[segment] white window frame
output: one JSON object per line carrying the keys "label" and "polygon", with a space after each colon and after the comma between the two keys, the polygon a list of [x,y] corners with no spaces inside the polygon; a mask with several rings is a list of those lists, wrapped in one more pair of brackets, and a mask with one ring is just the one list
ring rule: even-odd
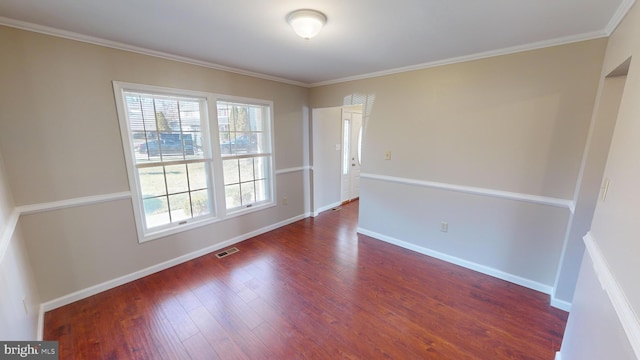
{"label": "white window frame", "polygon": [[[134,215],[139,243],[171,235],[271,207],[276,206],[275,181],[274,136],[273,129],[274,113],[272,101],[255,99],[204,92],[163,87],[117,81],[113,81],[113,85],[125,159],[131,192]],[[211,213],[207,215],[189,219],[155,228],[147,228],[146,225],[141,186],[137,170],[134,143],[127,113],[124,94],[129,91],[176,97],[190,97],[204,100],[204,109],[200,109],[206,118],[201,130],[203,138],[207,135],[207,139],[203,141],[205,159],[209,164],[208,183],[211,200]],[[267,150],[263,153],[267,163],[267,200],[248,206],[227,211],[225,201],[224,180],[223,167],[218,126],[218,116],[217,105],[218,101],[242,103],[268,107],[268,118],[264,124],[268,137]]]}

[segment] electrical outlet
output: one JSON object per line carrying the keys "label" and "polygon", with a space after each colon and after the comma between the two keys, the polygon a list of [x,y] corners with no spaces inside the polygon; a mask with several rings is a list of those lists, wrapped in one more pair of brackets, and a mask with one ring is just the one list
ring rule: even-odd
{"label": "electrical outlet", "polygon": [[386,151],[384,159],[387,160],[391,160],[391,151],[389,150],[387,151]]}
{"label": "electrical outlet", "polygon": [[288,199],[287,197],[283,197],[282,200],[282,204],[284,205],[288,205]]}
{"label": "electrical outlet", "polygon": [[448,223],[446,222],[441,222],[441,223],[440,231],[442,232],[446,232],[444,233],[448,232]]}

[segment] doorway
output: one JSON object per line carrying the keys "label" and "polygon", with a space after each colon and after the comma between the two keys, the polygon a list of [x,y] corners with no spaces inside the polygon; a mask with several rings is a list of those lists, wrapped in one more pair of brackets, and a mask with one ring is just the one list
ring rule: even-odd
{"label": "doorway", "polygon": [[361,107],[342,108],[342,152],[341,157],[342,161],[341,168],[342,172],[341,181],[341,202],[345,203],[359,198],[360,186],[361,145],[362,143],[362,114]]}
{"label": "doorway", "polygon": [[362,105],[351,105],[341,107],[312,109],[311,143],[311,159],[312,167],[311,192],[312,215],[316,216],[321,212],[340,206],[343,202],[347,202],[359,198],[360,186],[360,172],[363,117]]}

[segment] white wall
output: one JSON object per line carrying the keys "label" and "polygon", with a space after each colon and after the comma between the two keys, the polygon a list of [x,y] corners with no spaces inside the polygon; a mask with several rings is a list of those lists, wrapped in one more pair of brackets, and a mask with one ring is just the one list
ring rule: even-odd
{"label": "white wall", "polygon": [[589,254],[585,253],[580,272],[580,279],[576,287],[575,295],[570,315],[562,345],[561,360],[602,360],[606,359],[625,360],[632,360],[636,358],[625,332],[607,293],[603,288],[594,269],[594,265]]}
{"label": "white wall", "polygon": [[17,215],[9,189],[6,182],[6,172],[1,154],[0,155],[0,300],[0,340],[36,340],[38,335],[38,315],[40,300],[36,286],[30,267],[29,260],[23,242],[23,237],[17,222]]}
{"label": "white wall", "polygon": [[312,150],[313,186],[313,213],[317,215],[320,212],[327,210],[340,204],[341,202],[341,176],[342,110],[340,107],[312,109]]}
{"label": "white wall", "polygon": [[554,296],[558,299],[568,302],[572,301],[579,270],[585,247],[582,238],[589,231],[602,181],[602,177],[611,141],[626,80],[626,75],[609,77],[602,82],[600,90],[600,96],[595,110],[592,124],[575,195],[575,210],[571,217],[560,269],[557,276]]}

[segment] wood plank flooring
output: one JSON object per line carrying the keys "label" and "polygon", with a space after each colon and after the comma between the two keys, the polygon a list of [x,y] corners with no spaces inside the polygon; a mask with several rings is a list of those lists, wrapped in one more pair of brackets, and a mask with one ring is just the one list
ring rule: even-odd
{"label": "wood plank flooring", "polygon": [[356,200],[337,211],[326,212],[315,218],[309,218],[237,244],[238,252],[222,259],[210,254],[46,313],[44,340],[59,340],[60,359],[455,359],[553,359],[561,343],[568,313],[550,307],[546,295],[379,241],[356,233],[358,205]]}

